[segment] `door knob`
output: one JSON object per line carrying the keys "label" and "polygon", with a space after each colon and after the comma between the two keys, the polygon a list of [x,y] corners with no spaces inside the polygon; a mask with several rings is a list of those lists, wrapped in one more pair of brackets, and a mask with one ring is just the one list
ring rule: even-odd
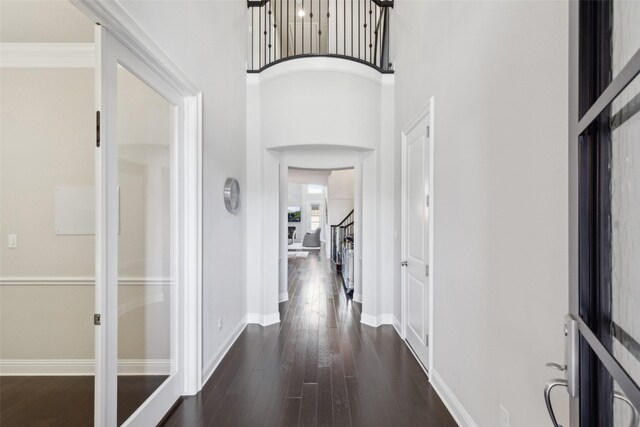
{"label": "door knob", "polygon": [[408,266],[408,262],[406,261],[402,261],[401,264],[401,266]]}
{"label": "door knob", "polygon": [[551,390],[557,386],[568,387],[567,381],[563,379],[551,379],[546,385],[544,389],[544,398],[547,409],[552,422],[553,427],[563,427],[558,424],[551,402]]}

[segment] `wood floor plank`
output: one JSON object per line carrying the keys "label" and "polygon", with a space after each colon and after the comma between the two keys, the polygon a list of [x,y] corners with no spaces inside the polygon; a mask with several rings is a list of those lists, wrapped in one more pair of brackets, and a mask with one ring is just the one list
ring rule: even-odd
{"label": "wood floor plank", "polygon": [[331,376],[330,367],[318,367],[317,380],[318,380],[317,385],[318,388],[317,393],[317,425],[322,427],[329,426],[333,426],[332,390],[331,383]]}
{"label": "wood floor plank", "polygon": [[283,416],[283,420],[280,425],[284,427],[297,427],[298,425],[300,410],[301,402],[301,398],[287,398],[286,400],[284,412]]}
{"label": "wood floor plank", "polygon": [[303,388],[302,399],[301,404],[299,421],[299,425],[313,427],[317,425],[317,397],[318,383],[304,383]]}

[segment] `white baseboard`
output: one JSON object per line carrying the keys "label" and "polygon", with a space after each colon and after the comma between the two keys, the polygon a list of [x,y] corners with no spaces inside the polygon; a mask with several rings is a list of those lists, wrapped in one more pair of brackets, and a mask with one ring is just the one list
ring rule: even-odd
{"label": "white baseboard", "polygon": [[383,313],[376,316],[362,312],[361,317],[361,323],[365,324],[369,326],[376,327],[383,325],[389,325],[393,324],[393,313]]}
{"label": "white baseboard", "polygon": [[258,324],[262,326],[268,326],[280,322],[280,312],[275,312],[277,313],[272,313],[267,315],[263,315],[259,313],[249,313],[247,316],[247,323],[252,324]]}
{"label": "white baseboard", "polygon": [[288,295],[288,291],[287,293],[286,291],[279,294],[279,302],[283,302],[288,300],[289,299]]}
{"label": "white baseboard", "polygon": [[[0,375],[5,376],[94,376],[94,359],[2,359],[0,362]],[[118,375],[169,375],[171,371],[171,364],[169,360],[165,359],[122,359],[118,361]]]}
{"label": "white baseboard", "polygon": [[206,363],[203,368],[202,377],[202,384],[204,385],[209,379],[219,364],[245,328],[247,324],[247,316],[245,316],[238,324],[229,337],[221,347],[219,351],[214,354]]}
{"label": "white baseboard", "polygon": [[400,338],[404,339],[405,338],[402,333],[402,326],[400,321],[394,314],[393,316],[393,323],[392,323],[394,328],[400,337]]}
{"label": "white baseboard", "polygon": [[469,414],[448,386],[435,370],[432,370],[429,380],[435,390],[440,397],[458,425],[464,427],[477,427],[477,425]]}

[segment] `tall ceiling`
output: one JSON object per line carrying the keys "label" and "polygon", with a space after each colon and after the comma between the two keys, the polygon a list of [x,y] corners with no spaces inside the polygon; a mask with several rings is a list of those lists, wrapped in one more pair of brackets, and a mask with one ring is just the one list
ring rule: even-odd
{"label": "tall ceiling", "polygon": [[26,0],[1,0],[0,5],[0,42],[7,43],[92,43],[94,39],[94,24],[81,12],[67,0],[46,0],[42,1]]}

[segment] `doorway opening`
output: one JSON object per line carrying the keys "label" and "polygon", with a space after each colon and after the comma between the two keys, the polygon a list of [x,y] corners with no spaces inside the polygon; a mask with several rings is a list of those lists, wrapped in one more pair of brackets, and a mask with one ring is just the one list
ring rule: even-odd
{"label": "doorway opening", "polygon": [[287,249],[287,290],[280,293],[280,302],[289,299],[292,275],[298,274],[302,265],[309,260],[318,258],[327,259],[341,281],[340,285],[349,298],[353,297],[355,286],[355,234],[356,236],[354,169],[324,169],[320,170],[291,168],[287,169],[287,189],[286,207],[286,228],[280,231],[286,233]]}

